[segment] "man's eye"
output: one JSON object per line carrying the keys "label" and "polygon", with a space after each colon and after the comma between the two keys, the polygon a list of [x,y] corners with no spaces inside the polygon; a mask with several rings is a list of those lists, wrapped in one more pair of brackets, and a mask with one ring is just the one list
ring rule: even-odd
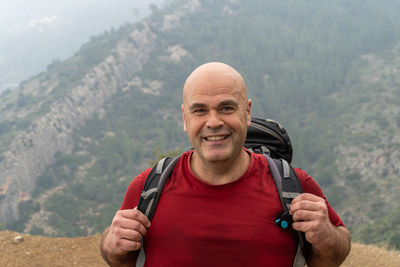
{"label": "man's eye", "polygon": [[208,112],[205,110],[207,109],[197,109],[193,110],[194,115],[195,114],[200,114]]}
{"label": "man's eye", "polygon": [[226,107],[222,107],[221,110],[223,112],[231,112],[235,109],[232,107],[228,106]]}

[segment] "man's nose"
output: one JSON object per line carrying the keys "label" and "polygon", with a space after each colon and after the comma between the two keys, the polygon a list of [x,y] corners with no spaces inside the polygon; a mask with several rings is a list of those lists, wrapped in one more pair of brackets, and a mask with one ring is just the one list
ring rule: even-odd
{"label": "man's nose", "polygon": [[206,127],[209,128],[218,128],[224,125],[224,123],[221,119],[219,115],[216,111],[212,111],[208,113],[210,114],[209,115],[206,123]]}

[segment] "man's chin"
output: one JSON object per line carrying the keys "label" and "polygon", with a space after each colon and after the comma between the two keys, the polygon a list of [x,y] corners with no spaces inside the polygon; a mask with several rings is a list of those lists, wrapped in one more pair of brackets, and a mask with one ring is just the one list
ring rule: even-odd
{"label": "man's chin", "polygon": [[221,162],[225,161],[229,159],[229,153],[225,152],[219,151],[218,152],[206,153],[204,158],[206,161],[214,163]]}

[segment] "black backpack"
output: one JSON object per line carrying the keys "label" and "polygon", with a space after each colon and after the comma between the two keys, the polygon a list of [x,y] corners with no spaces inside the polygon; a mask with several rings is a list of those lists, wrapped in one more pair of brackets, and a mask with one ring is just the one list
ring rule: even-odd
{"label": "black backpack", "polygon": [[[275,121],[267,119],[251,118],[251,125],[248,129],[245,143],[245,147],[252,152],[262,154],[266,157],[282,204],[283,212],[277,216],[276,222],[281,228],[290,230],[298,244],[298,247],[293,266],[304,266],[306,257],[311,246],[306,240],[303,232],[298,232],[291,228],[292,219],[289,213],[289,208],[293,199],[302,192],[301,185],[291,165],[293,151],[290,139],[286,131],[281,124]],[[151,220],[152,220],[160,197],[166,181],[170,176],[181,155],[175,157],[169,157],[161,159],[152,169],[145,182],[137,208]],[[143,245],[137,261],[137,266],[143,266],[145,258]]]}

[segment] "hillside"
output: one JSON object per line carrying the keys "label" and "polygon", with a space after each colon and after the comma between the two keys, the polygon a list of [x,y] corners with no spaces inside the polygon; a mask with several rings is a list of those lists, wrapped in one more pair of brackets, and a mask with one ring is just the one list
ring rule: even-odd
{"label": "hillside", "polygon": [[[18,244],[13,244],[13,239],[20,234],[9,231],[4,231],[0,233],[0,246],[2,249],[2,257],[0,257],[0,266],[8,266],[12,267],[25,266],[29,263],[29,266],[80,266],[84,267],[89,266],[108,266],[102,259],[99,253],[98,247],[100,238],[100,235],[76,238],[53,238],[38,236],[32,236],[22,235],[25,240]],[[400,266],[400,252],[363,244],[353,243],[351,252],[349,256],[341,266],[346,267],[357,267],[361,266],[370,267],[380,266],[389,267],[395,267]]]}
{"label": "hillside", "polygon": [[127,185],[138,173],[160,154],[185,149],[189,145],[182,129],[180,110],[182,85],[189,72],[202,63],[209,61],[223,61],[237,68],[246,79],[254,116],[271,118],[280,121],[289,132],[294,148],[294,166],[303,168],[319,182],[331,203],[354,234],[354,240],[400,248],[400,229],[390,230],[400,216],[399,198],[400,122],[398,118],[400,103],[399,85],[400,81],[400,4],[395,1],[356,0],[352,1],[243,1],[177,0],[168,2],[165,8],[153,8],[152,15],[134,24],[130,24],[94,37],[67,60],[52,62],[44,72],[21,84],[17,90],[3,92],[0,97],[0,229],[50,236],[87,236],[103,231],[120,205]]}

